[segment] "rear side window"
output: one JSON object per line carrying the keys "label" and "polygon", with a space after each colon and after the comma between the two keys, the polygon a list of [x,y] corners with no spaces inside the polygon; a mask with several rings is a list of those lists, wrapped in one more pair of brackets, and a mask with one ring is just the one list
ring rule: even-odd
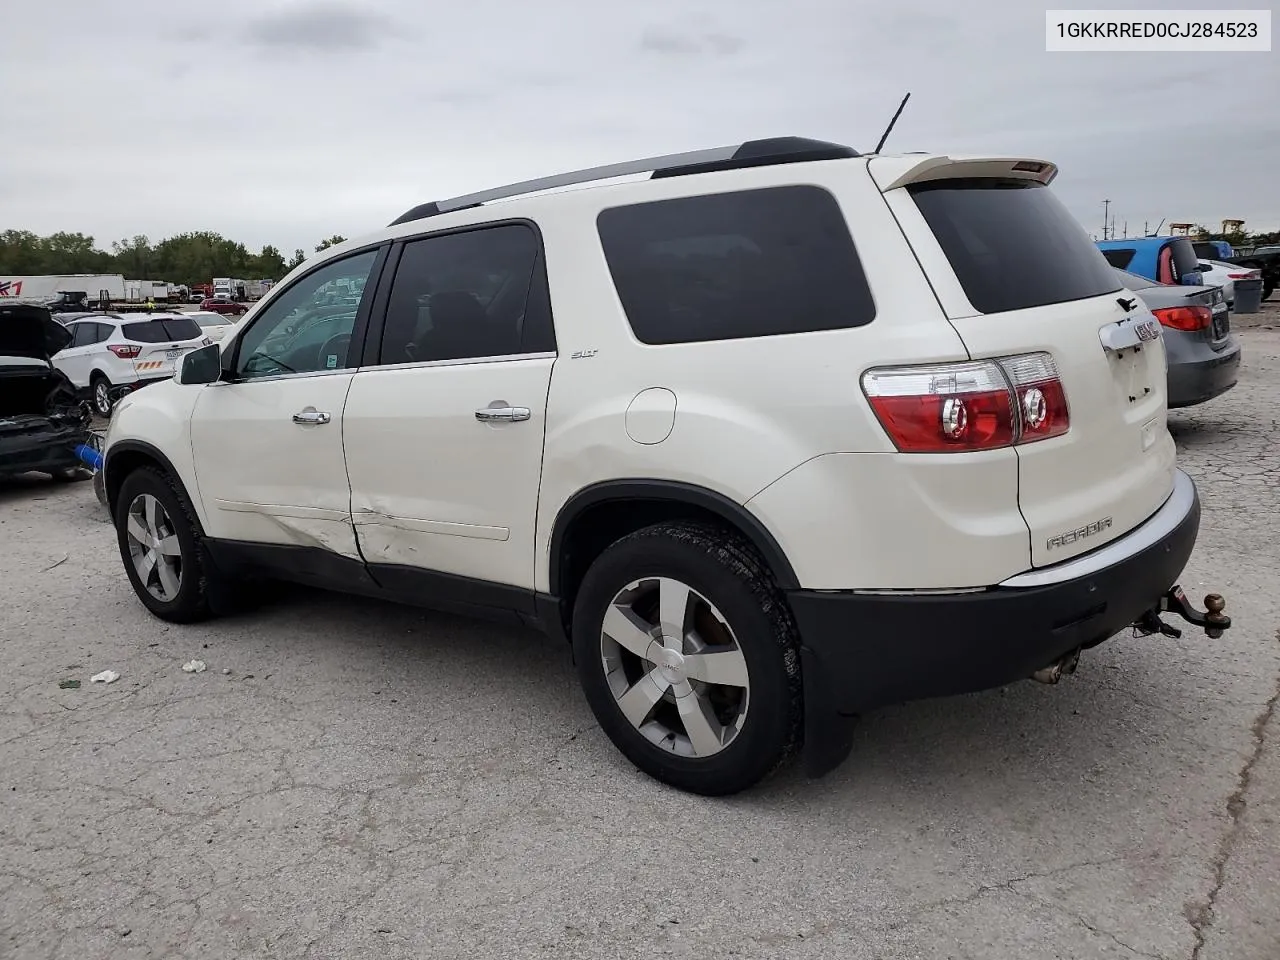
{"label": "rear side window", "polygon": [[1132,248],[1125,248],[1121,249],[1108,249],[1102,251],[1104,257],[1111,266],[1123,270],[1127,268],[1135,256],[1136,250]]}
{"label": "rear side window", "polygon": [[78,347],[90,345],[97,342],[96,333],[97,324],[93,322],[84,322],[74,325],[73,332],[73,337],[71,346]]}
{"label": "rear side window", "polygon": [[832,194],[815,186],[789,186],[651,202],[601,211],[597,228],[614,284],[635,336],[649,345],[736,339],[849,328],[867,324],[875,317],[875,304],[842,213]]}
{"label": "rear side window", "polygon": [[1122,289],[1111,265],[1053,193],[1046,186],[1026,180],[960,179],[930,182],[907,188],[945,253],[971,304],[982,313],[997,313],[1089,298]]}
{"label": "rear side window", "polygon": [[139,343],[156,343],[194,339],[202,335],[199,325],[190,319],[182,318],[168,318],[126,323],[121,328],[123,336],[128,340]]}

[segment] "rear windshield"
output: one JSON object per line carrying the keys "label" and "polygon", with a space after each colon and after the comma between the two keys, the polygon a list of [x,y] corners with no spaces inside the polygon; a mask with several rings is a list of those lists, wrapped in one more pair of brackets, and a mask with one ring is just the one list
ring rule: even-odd
{"label": "rear windshield", "polygon": [[168,318],[126,323],[121,328],[124,338],[139,343],[156,343],[194,339],[203,336],[200,327],[194,321],[184,318]]}
{"label": "rear windshield", "polygon": [[1126,271],[1118,270],[1117,274],[1123,286],[1130,290],[1137,291],[1151,288],[1158,285],[1149,279]]}
{"label": "rear windshield", "polygon": [[1046,186],[1025,180],[959,179],[930,182],[907,188],[949,260],[971,304],[982,313],[997,313],[1089,298],[1122,289],[1113,269],[1079,224]]}

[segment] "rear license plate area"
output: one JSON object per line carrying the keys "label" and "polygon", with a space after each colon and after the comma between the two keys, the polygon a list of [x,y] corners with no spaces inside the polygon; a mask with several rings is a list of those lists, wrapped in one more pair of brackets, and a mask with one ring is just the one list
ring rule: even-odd
{"label": "rear license plate area", "polygon": [[1214,340],[1219,340],[1225,338],[1230,331],[1230,325],[1229,312],[1225,310],[1214,313],[1211,328],[1211,335]]}

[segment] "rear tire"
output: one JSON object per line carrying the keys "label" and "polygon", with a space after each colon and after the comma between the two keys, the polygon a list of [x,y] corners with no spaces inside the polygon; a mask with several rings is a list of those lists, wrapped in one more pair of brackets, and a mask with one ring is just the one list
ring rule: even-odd
{"label": "rear tire", "polygon": [[748,545],[729,532],[699,523],[673,522],[645,528],[617,541],[597,558],[582,581],[574,607],[572,634],[576,664],[586,697],[605,734],[635,766],[661,782],[702,795],[729,795],[750,787],[780,766],[799,747],[803,732],[803,709],[798,634],[786,603],[763,562]]}
{"label": "rear tire", "polygon": [[105,375],[95,374],[91,379],[91,403],[96,414],[103,419],[110,417],[113,406],[111,398],[111,383]]}
{"label": "rear tire", "polygon": [[1262,293],[1262,300],[1265,301],[1269,300],[1273,293],[1275,288],[1274,284],[1270,285],[1264,285]]}
{"label": "rear tire", "polygon": [[171,477],[154,468],[142,467],[129,474],[124,480],[117,500],[114,518],[121,557],[130,581],[139,599],[150,612],[161,619],[176,623],[191,623],[206,619],[213,613],[209,598],[220,580],[204,555],[198,524],[185,494]]}

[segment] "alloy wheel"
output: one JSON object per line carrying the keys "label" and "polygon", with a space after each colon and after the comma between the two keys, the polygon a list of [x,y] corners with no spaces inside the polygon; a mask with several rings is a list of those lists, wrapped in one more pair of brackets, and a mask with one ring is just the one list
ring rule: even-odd
{"label": "alloy wheel", "polygon": [[651,744],[680,756],[702,759],[723,751],[740,734],[748,711],[750,684],[748,669],[741,647],[725,618],[708,599],[677,579],[653,577],[631,582],[613,598],[606,611],[600,638],[601,661],[609,688],[622,714]]}
{"label": "alloy wheel", "polygon": [[151,595],[162,602],[171,602],[178,595],[182,580],[182,559],[181,548],[173,521],[157,498],[150,494],[139,494],[129,505],[126,520],[126,531],[130,556],[139,580]]}
{"label": "alloy wheel", "polygon": [[97,412],[105,417],[110,411],[112,406],[111,402],[109,385],[106,380],[98,379],[94,385],[94,401]]}

